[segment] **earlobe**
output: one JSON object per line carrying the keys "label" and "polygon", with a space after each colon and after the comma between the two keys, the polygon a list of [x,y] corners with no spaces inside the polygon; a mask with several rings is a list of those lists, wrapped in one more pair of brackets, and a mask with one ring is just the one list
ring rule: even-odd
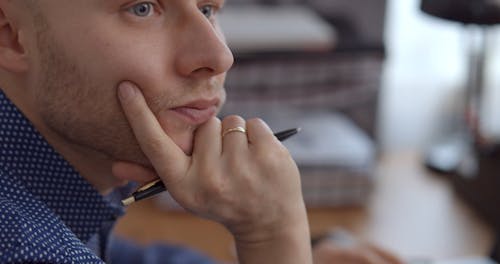
{"label": "earlobe", "polygon": [[0,68],[10,72],[20,73],[26,71],[28,67],[24,49],[20,41],[20,37],[19,33],[14,26],[10,23],[3,10],[2,6],[0,6]]}

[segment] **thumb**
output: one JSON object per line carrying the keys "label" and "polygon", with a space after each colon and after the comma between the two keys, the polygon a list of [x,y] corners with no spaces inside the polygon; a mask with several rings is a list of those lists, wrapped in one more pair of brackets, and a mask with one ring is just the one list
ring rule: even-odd
{"label": "thumb", "polygon": [[189,167],[190,159],[173,141],[164,131],[155,116],[152,112],[147,104],[145,99],[139,88],[131,82],[125,81],[120,84],[118,88],[118,92],[121,105],[137,140],[142,150],[157,172],[161,177],[166,186],[172,183],[181,181],[181,178],[186,174]]}

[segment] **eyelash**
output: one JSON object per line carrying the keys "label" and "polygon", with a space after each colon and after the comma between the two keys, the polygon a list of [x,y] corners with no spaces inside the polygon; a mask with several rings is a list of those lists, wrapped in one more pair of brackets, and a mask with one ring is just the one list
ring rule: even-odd
{"label": "eyelash", "polygon": [[203,5],[199,8],[200,12],[204,13],[204,10],[202,9],[209,8],[210,8],[210,14],[211,15],[207,16],[204,14],[207,18],[208,19],[214,19],[220,10],[221,8],[220,6],[212,3],[208,3],[210,4],[205,4]]}
{"label": "eyelash", "polygon": [[[156,10],[155,10],[156,8],[155,3],[151,2],[142,2],[135,4],[127,9],[128,12],[135,16],[143,18],[151,16]],[[150,8],[147,10],[149,11],[147,15],[140,15],[136,12],[139,11],[135,8],[140,8],[142,7],[146,7]]]}
{"label": "eyelash", "polygon": [[[143,2],[142,2],[135,4],[127,9],[128,12],[135,16],[143,18],[151,16],[157,9],[157,7],[155,3],[151,2],[145,2],[147,1]],[[200,7],[199,10],[210,20],[214,18],[220,10],[221,9],[218,5],[210,3],[209,4],[205,4]],[[146,5],[149,9],[148,10],[148,14],[144,15],[139,15],[136,8],[145,7]],[[209,12],[210,12],[208,16],[204,13],[206,8],[210,8]]]}

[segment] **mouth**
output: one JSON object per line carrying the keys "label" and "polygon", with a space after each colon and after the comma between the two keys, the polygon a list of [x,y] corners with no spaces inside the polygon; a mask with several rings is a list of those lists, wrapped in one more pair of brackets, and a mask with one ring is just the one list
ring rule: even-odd
{"label": "mouth", "polygon": [[211,118],[216,115],[220,104],[220,100],[216,98],[214,99],[202,99],[193,101],[181,106],[172,108],[169,110],[182,119],[187,123],[191,125],[200,125],[206,122]]}

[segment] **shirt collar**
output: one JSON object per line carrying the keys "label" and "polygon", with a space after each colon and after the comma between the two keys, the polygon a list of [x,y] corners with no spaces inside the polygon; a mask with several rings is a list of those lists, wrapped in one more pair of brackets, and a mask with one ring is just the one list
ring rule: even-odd
{"label": "shirt collar", "polygon": [[[48,206],[84,243],[98,231],[105,222],[114,221],[124,213],[124,209],[119,203],[108,197],[104,197],[88,182],[59,154],[55,151],[14,104],[6,96],[0,89],[0,169],[8,170],[12,176],[18,180],[23,187]],[[117,194],[123,190],[116,190]],[[116,192],[112,197],[116,197]]]}

